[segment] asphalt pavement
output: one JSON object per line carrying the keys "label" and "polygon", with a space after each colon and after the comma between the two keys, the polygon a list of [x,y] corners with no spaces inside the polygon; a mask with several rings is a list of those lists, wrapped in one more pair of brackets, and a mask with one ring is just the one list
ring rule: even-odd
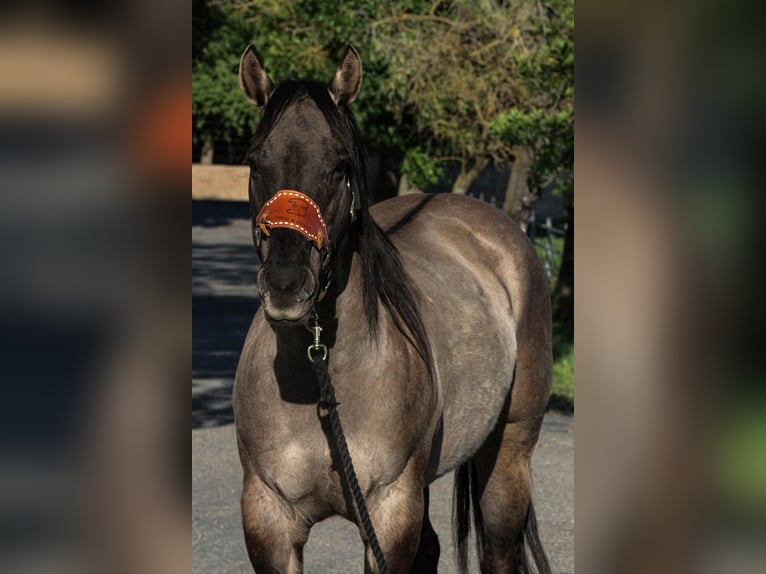
{"label": "asphalt pavement", "polygon": [[[230,397],[233,378],[242,344],[258,302],[254,287],[257,262],[251,240],[248,205],[240,202],[192,201],[192,290],[193,312],[192,409],[192,482],[193,490],[192,525],[193,574],[228,574],[252,572],[245,550],[239,514],[239,498],[242,474],[237,454]],[[532,463],[534,496],[541,536],[556,574],[574,573],[573,440],[574,418],[570,415],[548,412]],[[332,518],[314,527],[304,553],[304,566],[307,573],[330,574],[362,572],[363,546],[356,527],[343,519]],[[445,574],[455,573],[451,531],[452,474],[448,474],[431,485],[431,519],[440,540],[442,550],[439,571]],[[470,572],[479,572],[474,562]]]}

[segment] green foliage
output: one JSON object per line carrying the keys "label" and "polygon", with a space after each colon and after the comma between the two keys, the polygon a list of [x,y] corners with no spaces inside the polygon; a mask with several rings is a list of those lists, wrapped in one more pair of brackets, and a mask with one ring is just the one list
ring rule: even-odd
{"label": "green foliage", "polygon": [[766,444],[766,419],[763,415],[766,404],[766,394],[757,387],[753,387],[757,390],[748,390],[721,409],[723,413],[717,425],[717,432],[714,438],[712,456],[714,485],[721,501],[732,515],[750,519],[763,516],[766,511],[766,459],[763,455],[764,444]]}
{"label": "green foliage", "polygon": [[573,408],[574,404],[574,352],[571,348],[570,351],[556,360],[553,365],[553,379],[552,398],[554,405],[561,409],[568,408]]}
{"label": "green foliage", "polygon": [[410,126],[413,139],[435,159],[441,161],[459,161],[465,173],[478,164],[485,164],[488,160],[509,163],[512,158],[510,146],[498,138],[489,137],[488,124],[495,115],[517,101],[522,92],[515,79],[510,55],[514,50],[514,20],[524,18],[526,8],[520,3],[506,7],[497,2],[448,2],[412,3],[376,21],[372,27],[373,49],[383,55],[389,64],[385,87],[389,96],[388,103],[399,123]]}
{"label": "green foliage", "polygon": [[259,111],[241,95],[237,73],[240,55],[249,41],[253,29],[252,25],[242,23],[238,19],[203,0],[195,0],[193,7],[193,33],[192,94],[193,142],[199,145],[206,139],[229,142],[245,136],[255,128]]}
{"label": "green foliage", "polygon": [[[361,52],[364,64],[365,77],[360,97],[354,104],[355,114],[364,134],[373,147],[405,148],[402,131],[395,126],[382,84],[386,76],[386,64],[370,49],[369,32],[371,24],[385,6],[372,0],[338,3],[316,2],[308,0],[200,0],[200,4],[211,5],[219,12],[229,15],[223,26],[232,30],[224,34],[228,39],[236,36],[236,46],[225,46],[229,53],[218,56],[227,63],[221,70],[199,67],[192,68],[199,100],[210,104],[206,107],[195,108],[195,131],[197,109],[208,114],[209,124],[217,122],[238,133],[241,125],[256,124],[258,116],[257,109],[241,95],[236,74],[239,58],[247,43],[254,43],[263,57],[272,79],[276,84],[285,79],[309,78],[330,80],[346,44],[351,43]],[[233,102],[222,98],[222,90],[229,90],[232,99],[237,100],[229,115],[221,109]],[[220,72],[225,73],[228,66],[233,71],[227,82],[221,81]],[[222,42],[215,38],[209,50],[223,48]]]}
{"label": "green foliage", "polygon": [[497,115],[490,128],[492,135],[505,141],[530,146],[533,151],[534,160],[531,171],[532,184],[540,187],[558,176],[557,188],[569,204],[573,193],[574,134],[574,0],[547,0],[545,13],[531,20],[531,35],[538,39],[534,49],[521,52],[516,57],[520,79],[524,86],[528,97],[522,106],[514,106]]}
{"label": "green foliage", "polygon": [[573,325],[569,324],[554,323],[553,328],[553,388],[550,403],[552,407],[564,410],[570,410],[574,408],[574,338]]}
{"label": "green foliage", "polygon": [[360,97],[352,106],[370,148],[399,151],[403,160],[402,170],[419,187],[436,179],[446,162],[459,162],[464,173],[487,164],[512,165],[516,144],[534,147],[533,180],[542,184],[555,174],[570,171],[573,160],[573,120],[574,0],[515,0],[449,1],[398,0],[386,3],[373,0],[333,3],[307,0],[193,0],[193,133],[197,144],[202,136],[229,141],[255,128],[259,112],[240,95],[236,74],[239,56],[247,43],[253,42],[261,52],[275,82],[288,78],[330,78],[346,42],[352,42],[363,57],[365,78]]}
{"label": "green foliage", "polygon": [[529,146],[534,150],[534,160],[531,173],[533,184],[541,187],[545,185],[553,178],[560,175],[564,176],[557,183],[557,192],[566,194],[574,192],[572,176],[574,160],[574,109],[564,109],[553,112],[547,112],[539,107],[526,111],[513,107],[497,116],[490,126],[491,134],[503,140]]}
{"label": "green foliage", "polygon": [[436,183],[443,173],[443,167],[433,158],[420,148],[412,148],[407,151],[402,164],[402,173],[406,174],[411,184],[422,190],[430,184]]}
{"label": "green foliage", "polygon": [[373,24],[373,48],[386,56],[390,65],[387,86],[391,106],[398,121],[412,126],[418,145],[438,161],[459,161],[463,174],[488,163],[505,166],[514,164],[517,146],[528,146],[533,153],[532,184],[540,187],[561,172],[571,171],[573,160],[573,119],[574,9],[573,0],[551,0],[541,3],[520,0],[471,2],[458,0],[401,7]]}

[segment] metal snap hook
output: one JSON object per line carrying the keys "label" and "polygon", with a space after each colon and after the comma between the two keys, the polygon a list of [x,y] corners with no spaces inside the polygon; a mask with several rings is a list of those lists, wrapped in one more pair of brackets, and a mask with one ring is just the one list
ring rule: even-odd
{"label": "metal snap hook", "polygon": [[[318,353],[321,353],[321,361],[325,361],[327,359],[328,351],[326,346],[320,342],[321,333],[322,329],[318,321],[318,315],[315,310],[312,312],[311,321],[312,325],[307,328],[314,334],[314,340],[312,344],[308,346],[307,351],[308,360],[315,364],[317,363]],[[317,354],[317,358],[315,358],[315,353]]]}

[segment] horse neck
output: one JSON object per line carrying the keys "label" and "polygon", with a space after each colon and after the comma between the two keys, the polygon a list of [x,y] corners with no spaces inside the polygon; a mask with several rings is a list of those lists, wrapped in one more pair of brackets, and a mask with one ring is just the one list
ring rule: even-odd
{"label": "horse neck", "polygon": [[[330,343],[334,345],[335,330],[337,326],[338,313],[342,314],[348,310],[362,304],[362,284],[361,261],[359,255],[359,238],[357,228],[354,227],[338,241],[333,255],[332,266],[331,282],[326,295],[316,306],[324,336],[331,339]],[[359,309],[363,314],[363,307]]]}

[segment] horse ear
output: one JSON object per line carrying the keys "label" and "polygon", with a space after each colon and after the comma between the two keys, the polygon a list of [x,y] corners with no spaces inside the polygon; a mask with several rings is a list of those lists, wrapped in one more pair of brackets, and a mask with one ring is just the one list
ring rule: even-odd
{"label": "horse ear", "polygon": [[338,106],[351,104],[356,98],[360,90],[362,82],[362,66],[361,59],[359,55],[352,45],[348,44],[345,49],[343,57],[332,79],[328,85],[329,92],[333,100]]}
{"label": "horse ear", "polygon": [[262,58],[254,46],[250,43],[243,53],[240,61],[239,72],[239,79],[241,88],[246,98],[263,109],[274,90],[274,86],[265,69]]}

